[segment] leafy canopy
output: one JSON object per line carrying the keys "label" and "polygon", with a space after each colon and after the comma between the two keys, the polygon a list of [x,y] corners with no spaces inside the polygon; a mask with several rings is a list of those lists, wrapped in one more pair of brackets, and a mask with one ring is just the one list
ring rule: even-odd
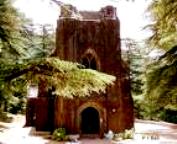
{"label": "leafy canopy", "polygon": [[32,79],[31,78],[35,81],[45,80],[48,84],[49,87],[54,86],[56,90],[56,94],[60,96],[68,97],[79,96],[88,96],[92,92],[105,92],[105,90],[108,84],[112,84],[116,77],[109,75],[89,69],[85,69],[82,65],[76,63],[68,62],[60,60],[57,58],[52,57],[50,58],[42,58],[34,60],[30,60],[26,62],[20,63],[13,63],[5,68],[6,69],[1,69],[1,73],[0,77],[1,81],[5,81],[6,82],[10,81],[15,78],[25,74],[28,78]]}
{"label": "leafy canopy", "polygon": [[177,90],[177,48],[176,46],[172,48],[176,50],[172,53],[170,50],[157,61],[151,65],[150,65],[146,75],[147,75],[147,86],[146,88],[147,98],[151,98],[152,99],[158,103],[159,107],[171,107],[172,105],[177,107],[177,94],[176,96]]}
{"label": "leafy canopy", "polygon": [[152,19],[152,23],[146,27],[149,27],[152,32],[152,36],[149,39],[151,46],[158,48],[162,48],[166,50],[167,50],[174,46],[175,45],[177,45],[177,7],[177,1],[175,0],[155,0],[154,2],[153,0],[148,9],[149,14],[150,12],[150,16]]}
{"label": "leafy canopy", "polygon": [[144,89],[144,97],[143,101],[144,109],[148,115],[152,118],[153,117],[167,119],[166,114],[166,110],[177,110],[177,78],[177,46],[176,48],[177,42],[177,1],[171,0],[156,0],[152,1],[148,9],[148,13],[149,12],[152,19],[152,23],[148,27],[152,30],[152,35],[149,39],[148,43],[154,48],[158,48],[166,51],[160,58],[152,61],[150,65],[145,69],[147,69],[145,74],[146,78]]}
{"label": "leafy canopy", "polygon": [[146,95],[147,99],[152,99],[156,104],[158,103],[159,104],[155,106],[163,107],[171,105],[175,105],[177,104],[176,100],[177,78],[176,80],[177,74],[177,47],[174,45],[177,45],[177,12],[177,1],[171,0],[159,0],[155,1],[152,1],[151,5],[149,6],[149,10],[153,18],[154,22],[151,26],[153,32],[153,36],[150,39],[151,44],[155,46],[156,47],[161,48],[167,50],[167,52],[163,55],[156,61],[149,66],[146,74],[147,78],[146,87]]}
{"label": "leafy canopy", "polygon": [[23,38],[21,35],[21,29],[23,24],[23,20],[22,19],[23,15],[16,10],[12,5],[12,1],[10,0],[0,0],[0,39],[0,52],[4,54],[0,56],[0,57],[7,58],[5,57],[16,58],[20,56],[24,56],[25,54],[25,50],[24,48],[25,46],[23,42]]}

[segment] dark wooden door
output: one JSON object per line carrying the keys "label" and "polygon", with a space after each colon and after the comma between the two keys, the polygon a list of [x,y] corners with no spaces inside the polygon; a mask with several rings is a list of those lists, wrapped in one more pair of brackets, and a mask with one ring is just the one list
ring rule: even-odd
{"label": "dark wooden door", "polygon": [[84,109],[82,113],[81,114],[81,128],[82,134],[98,134],[100,129],[99,115],[98,111],[94,108],[93,107],[89,107],[85,109]]}

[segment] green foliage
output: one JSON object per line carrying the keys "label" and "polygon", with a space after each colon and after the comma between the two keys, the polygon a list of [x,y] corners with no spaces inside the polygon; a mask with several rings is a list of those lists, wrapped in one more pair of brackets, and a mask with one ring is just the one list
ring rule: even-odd
{"label": "green foliage", "polygon": [[177,110],[176,109],[174,110],[170,109],[166,109],[163,113],[162,118],[163,120],[174,123],[177,123]]}
{"label": "green foliage", "polygon": [[13,7],[12,4],[11,0],[0,0],[0,17],[1,15],[0,24],[0,58],[12,59],[27,58],[31,58],[49,56],[53,50],[54,48],[54,41],[55,39],[53,29],[50,25],[34,25],[29,19],[25,18],[23,14]]}
{"label": "green foliage", "polygon": [[64,141],[69,139],[69,138],[66,134],[66,129],[64,128],[57,128],[59,129],[55,129],[52,135],[52,139],[58,141]]}
{"label": "green foliage", "polygon": [[134,133],[134,129],[129,129],[131,130],[126,129],[123,134],[122,138],[125,139],[133,139]]}
{"label": "green foliage", "polygon": [[140,119],[144,119],[144,110],[145,112],[144,103],[144,97],[141,95],[134,97],[134,114],[136,118]]}
{"label": "green foliage", "polygon": [[166,119],[165,116],[166,110],[171,110],[176,111],[177,109],[177,94],[176,96],[177,90],[177,53],[176,55],[177,50],[176,46],[170,50],[165,53],[161,58],[150,65],[149,66],[147,71],[146,72],[146,77],[147,77],[146,81],[145,94],[145,98],[146,104],[149,109],[149,110],[151,117],[161,118]]}
{"label": "green foliage", "polygon": [[152,36],[149,39],[150,44],[154,47],[158,48],[162,48],[167,50],[171,48],[173,46],[177,44],[177,39],[176,37],[177,33],[177,29],[176,25],[177,21],[177,1],[171,0],[155,0],[157,1],[152,1],[152,2],[149,7],[148,10],[152,19],[152,24],[148,24],[150,25],[146,26],[150,28],[152,32]]}
{"label": "green foliage", "polygon": [[12,122],[13,118],[14,117],[9,116],[8,113],[4,112],[0,110],[0,121],[7,122],[8,123]]}
{"label": "green foliage", "polygon": [[27,39],[25,43],[26,45],[27,54],[27,58],[31,58],[29,59],[36,58],[47,57],[51,55],[54,50],[55,46],[55,34],[52,26],[47,24],[43,25],[35,25],[31,22],[27,22],[23,28],[23,36]]}
{"label": "green foliage", "polygon": [[149,59],[148,55],[150,50],[145,45],[143,42],[139,43],[134,40],[130,39],[124,39],[123,43],[121,43],[125,45],[126,49],[125,51],[123,48],[123,59],[129,64],[130,70],[131,86],[131,90],[134,102],[134,113],[136,118],[144,118],[144,107],[143,109],[144,103],[143,95],[144,91],[143,89],[144,87],[145,78],[144,74],[146,71],[146,65],[148,64],[149,60]]}
{"label": "green foliage", "polygon": [[126,48],[126,49],[122,51],[123,58],[129,65],[130,69],[131,87],[131,91],[133,96],[137,96],[142,94],[143,93],[143,89],[142,89],[144,81],[143,78],[143,73],[144,73],[147,60],[147,56],[149,51],[147,47],[145,47],[145,44],[136,42],[136,41],[132,39],[127,38],[125,39],[124,39],[122,43],[124,48],[125,46]]}
{"label": "green foliage", "polygon": [[13,113],[24,113],[25,109],[26,99],[25,100],[26,92],[26,88],[27,82],[26,82],[24,77],[20,77],[20,78],[15,79],[9,82],[6,82],[1,80],[0,83],[1,84],[0,91],[0,106],[2,110]]}
{"label": "green foliage", "polygon": [[22,77],[13,79],[14,80],[6,81],[4,78],[10,74],[18,70],[19,66],[25,67],[26,63],[25,62],[23,66],[24,59],[30,59],[38,57],[40,58],[46,56],[50,55],[52,51],[54,43],[54,37],[52,32],[49,33],[49,25],[44,26],[40,26],[43,32],[38,33],[37,30],[30,26],[32,22],[28,19],[25,18],[23,14],[19,13],[12,5],[12,0],[0,0],[0,17],[1,15],[0,24],[0,80],[0,109],[4,111],[15,113],[19,112],[24,114],[26,99],[26,86],[28,82],[27,79],[28,76],[26,75]]}
{"label": "green foliage", "polygon": [[26,74],[27,78],[32,79],[35,81],[45,80],[48,84],[48,88],[54,86],[56,90],[56,94],[60,96],[68,97],[72,98],[74,96],[87,96],[92,92],[104,92],[108,84],[112,84],[115,79],[115,77],[93,70],[88,69],[84,69],[83,66],[76,63],[62,61],[57,58],[51,57],[52,58],[47,58],[31,60],[21,63],[21,61],[18,63],[12,64],[4,69],[1,70],[2,75],[1,73],[0,77],[2,81],[10,81],[15,78],[20,76]]}
{"label": "green foliage", "polygon": [[[177,29],[176,25],[177,21],[177,1],[171,0],[155,0],[157,1],[152,1],[148,9],[148,11],[152,19],[152,24],[148,25],[152,32],[152,36],[149,39],[149,44],[153,47],[163,49],[167,51],[164,55],[161,56],[158,60],[154,60],[147,68],[147,70],[145,74],[146,78],[144,89],[144,101],[142,104],[144,108],[142,114],[145,118],[154,119],[159,120],[157,119],[162,119],[168,121],[175,121],[176,119],[173,114],[169,111],[177,111],[177,97],[176,93],[177,87],[177,56],[176,51],[177,53],[177,47],[174,45],[177,45],[177,41],[176,37],[177,33]],[[170,120],[171,117],[174,120]]]}
{"label": "green foliage", "polygon": [[134,135],[134,129],[133,128],[131,129],[127,129],[123,132],[122,133],[114,134],[113,140],[117,141],[125,139],[133,139]]}
{"label": "green foliage", "polygon": [[22,43],[23,38],[21,35],[20,31],[23,24],[22,17],[23,17],[12,5],[12,4],[11,0],[0,0],[0,18],[1,16],[0,23],[0,55],[1,53],[0,57],[7,58],[15,58],[15,59],[20,56],[24,56],[25,55],[25,51],[23,48],[24,45]]}

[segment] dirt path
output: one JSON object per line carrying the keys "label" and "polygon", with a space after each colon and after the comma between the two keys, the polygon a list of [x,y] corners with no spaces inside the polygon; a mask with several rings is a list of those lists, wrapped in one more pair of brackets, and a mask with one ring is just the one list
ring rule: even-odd
{"label": "dirt path", "polygon": [[145,121],[143,120],[136,120],[135,126],[136,132],[137,133],[154,133],[158,135],[159,137],[160,138],[156,141],[163,144],[177,144],[177,124],[175,124],[164,122]]}
{"label": "dirt path", "polygon": [[[119,144],[177,144],[177,125],[163,122],[157,122],[140,120],[136,120],[135,125],[135,136],[134,140],[127,140],[119,142]],[[49,133],[45,132],[36,132],[34,128],[29,127],[27,128],[23,128],[24,124],[25,124],[25,120],[24,116],[22,116],[18,115],[12,123],[4,123],[0,122],[0,144],[58,144],[60,143],[58,142],[52,141],[48,138],[50,137]],[[79,144],[113,144],[110,140],[104,139],[81,139]],[[156,140],[152,140],[151,138],[152,134],[156,136]],[[65,143],[61,143],[59,144],[64,144]]]}

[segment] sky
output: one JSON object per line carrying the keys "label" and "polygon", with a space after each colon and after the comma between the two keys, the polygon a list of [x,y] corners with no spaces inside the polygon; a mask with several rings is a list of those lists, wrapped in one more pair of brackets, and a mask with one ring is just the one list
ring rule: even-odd
{"label": "sky", "polygon": [[[120,20],[121,25],[120,29],[122,38],[131,38],[140,41],[148,37],[149,33],[148,31],[142,30],[144,26],[146,26],[150,20],[145,12],[146,9],[151,0],[136,0],[133,2],[130,0],[128,2],[125,0],[59,0],[63,2],[71,4],[77,7],[78,10],[90,10],[99,11],[101,7],[103,7],[107,5],[112,5],[116,7],[117,9],[117,14]],[[48,23],[54,25],[54,27],[56,27],[56,23],[59,16],[59,7],[54,3],[50,2],[50,0],[17,0],[14,4],[16,8],[17,8],[26,15],[27,18],[31,18],[34,22],[35,23],[45,24]]]}

